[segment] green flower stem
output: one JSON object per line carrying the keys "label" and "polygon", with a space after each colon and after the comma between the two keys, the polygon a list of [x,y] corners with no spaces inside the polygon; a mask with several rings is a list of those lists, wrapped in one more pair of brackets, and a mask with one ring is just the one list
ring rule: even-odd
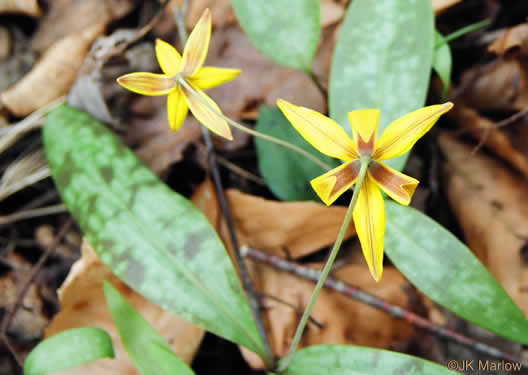
{"label": "green flower stem", "polygon": [[234,127],[253,136],[258,137],[281,146],[289,149],[299,154],[318,165],[326,171],[333,169],[328,165],[310,153],[288,142],[272,136],[261,133],[229,118],[212,106],[200,95],[193,88],[183,77],[178,78],[178,83],[182,85],[188,91],[199,99],[201,103],[205,105],[215,114],[223,119],[229,124]]}
{"label": "green flower stem", "polygon": [[298,325],[291,345],[287,355],[283,360],[278,370],[279,373],[285,370],[289,364],[299,345],[303,333],[316,301],[329,274],[342,243],[352,220],[354,209],[358,200],[360,190],[365,178],[371,158],[362,156],[361,159],[361,165],[359,175],[355,186],[354,191],[343,222],[335,242],[328,259],[322,271],[319,279],[314,289],[313,293]]}

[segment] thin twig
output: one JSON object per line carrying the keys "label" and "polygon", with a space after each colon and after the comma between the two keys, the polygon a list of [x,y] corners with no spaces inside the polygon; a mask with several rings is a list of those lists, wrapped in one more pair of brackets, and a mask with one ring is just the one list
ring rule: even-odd
{"label": "thin twig", "polygon": [[[216,159],[216,155],[210,132],[205,126],[201,126],[209,157],[210,172],[212,176],[217,196],[219,200],[220,206],[228,227],[230,239],[234,249],[234,255],[238,268],[243,287],[247,295],[259,334],[264,345],[265,355],[268,358],[262,358],[269,370],[273,370],[275,363],[268,337],[260,312],[260,302],[256,291],[250,276],[245,260],[240,251],[240,247],[236,233],[232,216],[223,188],[221,179]],[[185,27],[185,21],[189,5],[189,1],[185,1],[183,9],[178,9],[174,8],[174,12],[178,29],[182,44],[183,46],[187,41],[187,33]]]}
{"label": "thin twig", "polygon": [[[424,330],[431,334],[457,343],[468,347],[474,350],[499,359],[519,363],[524,367],[528,368],[528,363],[509,354],[505,353],[498,349],[446,328],[436,325],[429,320],[415,314],[400,307],[389,303],[377,297],[363,291],[349,284],[331,277],[327,277],[324,286],[340,293],[357,301],[375,308],[388,314],[394,318],[406,321],[414,326]],[[272,267],[295,275],[307,280],[315,282],[319,280],[321,272],[283,259],[248,247],[243,247],[242,250],[244,254],[254,261],[268,265]]]}
{"label": "thin twig", "polygon": [[20,211],[15,212],[15,213],[3,216],[0,216],[0,225],[5,225],[14,223],[14,222],[26,219],[39,217],[48,215],[52,215],[67,212],[68,210],[65,204],[59,204],[55,205],[33,209]]}
{"label": "thin twig", "polygon": [[244,169],[233,163],[227,159],[217,155],[217,160],[219,164],[220,164],[234,173],[246,179],[263,186],[266,186],[266,183],[264,179]]}
{"label": "thin twig", "polygon": [[[246,170],[223,157],[219,155],[216,155],[216,159],[218,163],[235,174],[236,174],[248,180],[256,183],[265,187],[266,183],[264,179],[251,172]],[[207,154],[207,149],[203,144],[198,144],[199,151],[204,154]]]}
{"label": "thin twig", "polygon": [[[259,296],[263,299],[267,298],[275,301],[290,308],[294,311],[301,317],[304,311],[303,310],[298,308],[293,304],[286,301],[276,296],[263,292],[257,292]],[[324,328],[324,325],[311,316],[309,318],[309,322],[311,323],[320,329]]]}
{"label": "thin twig", "polygon": [[16,124],[4,128],[2,133],[0,136],[0,154],[2,153],[14,143],[22,134],[34,129],[41,127],[43,122],[41,121],[45,114],[63,103],[64,103],[66,98],[62,96],[51,103],[37,110]]}
{"label": "thin twig", "polygon": [[[22,285],[12,308],[5,314],[0,326],[0,339],[6,346],[10,350],[9,340],[7,334],[8,329],[16,313],[21,306],[25,296],[29,288],[42,268],[45,263],[63,238],[68,232],[74,220],[70,217],[62,226],[53,243],[50,247],[46,248],[39,260],[34,266],[26,280]],[[14,356],[15,359],[21,367],[22,366],[15,354]]]}

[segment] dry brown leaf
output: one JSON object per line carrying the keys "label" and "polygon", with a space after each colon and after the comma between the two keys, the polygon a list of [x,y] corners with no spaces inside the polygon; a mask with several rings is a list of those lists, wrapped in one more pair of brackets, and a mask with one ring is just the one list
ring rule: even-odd
{"label": "dry brown leaf", "polygon": [[454,107],[448,114],[449,117],[455,119],[460,126],[469,130],[474,138],[480,141],[482,137],[486,137],[485,145],[494,152],[509,162],[526,176],[528,177],[528,155],[526,147],[528,144],[528,134],[517,133],[513,132],[512,124],[509,128],[510,133],[504,132],[505,128],[501,129],[497,129],[495,123],[482,116],[475,110],[466,105],[463,101],[457,100]]}
{"label": "dry brown leaf", "polygon": [[511,28],[493,43],[488,47],[488,51],[496,54],[502,56],[509,52],[513,50],[519,49],[521,54],[528,57],[528,24],[524,23]]}
{"label": "dry brown leaf", "polygon": [[449,8],[463,1],[464,0],[432,0],[432,3],[435,14],[439,14],[443,12]]}
{"label": "dry brown leaf", "polygon": [[[387,314],[367,305],[353,300],[335,291],[323,289],[311,315],[323,328],[309,322],[299,347],[324,344],[337,344],[360,345],[382,348],[404,349],[414,329],[406,322],[392,318]],[[293,306],[289,306],[274,299],[264,297],[263,302],[265,322],[274,354],[281,357],[286,355],[300,317],[299,312],[303,312],[313,291],[314,283],[260,264],[250,263],[253,278],[257,291],[274,297]],[[384,300],[405,309],[409,309],[409,299],[406,293],[409,285],[399,271],[392,267],[385,267],[383,280],[380,284],[374,281],[367,267],[363,265],[347,265],[334,273],[334,277],[355,286]],[[263,363],[255,354],[241,347],[242,354],[253,368],[263,368]],[[321,269],[324,264],[318,264],[314,267]]]}
{"label": "dry brown leaf", "polygon": [[471,155],[472,147],[464,144],[449,136],[443,134],[439,139],[440,145],[447,159],[445,171],[447,177],[444,181],[450,205],[456,216],[469,246],[526,314],[528,314],[528,300],[524,289],[527,285],[523,283],[528,268],[522,257],[522,252],[528,237],[528,204],[526,197],[528,190],[528,183],[495,160],[481,154]]}
{"label": "dry brown leaf", "polygon": [[[345,207],[328,207],[312,202],[282,202],[266,200],[231,189],[226,191],[240,244],[285,257],[297,258],[314,252],[333,243],[346,212]],[[311,316],[325,327],[319,328],[310,324],[301,342],[301,346],[334,343],[358,344],[385,348],[406,343],[413,330],[407,323],[395,320],[386,314],[332,291],[323,290]],[[265,323],[269,332],[274,353],[280,356],[285,355],[299,318],[299,314],[308,302],[314,287],[313,283],[250,261],[249,267],[258,292],[276,297],[294,306],[294,308],[268,298],[264,299]],[[335,277],[364,289],[394,304],[407,308],[409,303],[406,291],[408,284],[400,273],[392,267],[386,268],[383,283],[376,283],[372,278],[365,264],[359,265],[348,265],[335,272]],[[196,190],[192,200],[206,215],[211,223],[218,229],[225,243],[230,243],[226,225],[221,216],[214,188],[211,182],[207,181]],[[240,348],[251,367],[262,368],[263,363],[253,352]],[[313,267],[321,268],[323,264],[317,264]],[[347,237],[353,234],[352,227]]]}
{"label": "dry brown leaf", "polygon": [[319,112],[326,113],[326,101],[324,96],[310,79],[302,73],[280,66],[261,54],[255,47],[244,32],[236,27],[229,27],[225,30],[217,30],[213,35],[206,65],[222,67],[235,67],[242,70],[241,75],[234,80],[213,89],[208,92],[227,116],[238,118],[243,117],[243,113],[249,112],[254,114],[258,105],[264,103],[274,104],[278,92],[282,97],[292,98],[295,104],[309,107]]}
{"label": "dry brown leaf", "polygon": [[139,374],[126,352],[121,342],[106,302],[102,286],[103,280],[108,280],[166,340],[178,356],[187,363],[191,362],[202,340],[204,334],[203,330],[163,310],[132,290],[111,273],[109,269],[102,263],[85,239],[82,248],[82,258],[74,264],[65,282],[59,290],[59,295],[61,302],[61,312],[56,315],[46,331],[46,338],[68,329],[88,326],[101,328],[108,332],[112,338],[115,352],[115,359],[103,359],[69,370],[56,373],[63,375],[106,374],[135,375]]}
{"label": "dry brown leaf", "polygon": [[216,28],[218,26],[220,27],[236,23],[236,17],[231,5],[231,0],[193,0],[190,5],[190,7],[186,21],[186,24],[189,29],[195,28],[194,27],[205,9],[209,8],[211,12],[213,24]]}
{"label": "dry brown leaf", "polygon": [[528,69],[525,61],[514,57],[494,61],[484,66],[476,66],[468,70],[463,74],[461,86],[466,87],[463,93],[463,99],[474,108],[484,111],[510,111],[521,110],[528,107]]}
{"label": "dry brown leaf", "polygon": [[314,60],[313,67],[313,72],[322,86],[328,90],[329,78],[332,60],[341,24],[338,24],[324,29],[322,30],[320,46]]}
{"label": "dry brown leaf", "polygon": [[101,26],[96,25],[86,29],[80,33],[65,37],[53,45],[38,62],[31,71],[13,86],[0,94],[0,99],[9,110],[9,111],[18,116],[24,116],[50,103],[54,100],[67,93],[71,87],[89,49],[94,40],[103,32]]}
{"label": "dry brown leaf", "polygon": [[[346,213],[346,208],[338,206],[329,207],[313,202],[285,202],[273,201],[246,194],[234,189],[228,189],[226,193],[237,232],[240,245],[251,247],[284,257],[296,259],[307,255],[333,244],[335,240]],[[230,243],[226,225],[222,222],[214,187],[210,181],[206,181],[194,193],[192,200],[206,215],[211,223],[219,230],[224,242]],[[354,229],[352,225],[344,238],[350,238],[355,234]]]}
{"label": "dry brown leaf", "polygon": [[[48,323],[48,319],[45,315],[43,302],[40,288],[36,283],[32,283],[29,287],[23,298],[21,307],[18,309],[9,326],[8,333],[27,342],[40,338],[44,329]],[[4,264],[9,264],[13,270],[4,274],[0,279],[0,290],[2,293],[2,297],[0,301],[0,310],[9,311],[12,309],[19,295],[21,286],[28,279],[32,266],[26,260],[15,253],[11,253],[2,259]]]}
{"label": "dry brown leaf", "polygon": [[124,16],[134,9],[136,2],[132,0],[55,0],[50,2],[50,7],[49,11],[42,20],[36,33],[32,41],[32,48],[42,53],[57,41],[72,34],[77,34],[87,29],[97,26],[103,29],[111,22]]}
{"label": "dry brown leaf", "polygon": [[11,37],[9,31],[6,27],[0,26],[0,60],[6,59],[10,55],[12,46],[12,42]]}
{"label": "dry brown leaf", "polygon": [[155,113],[155,115],[147,119],[135,115],[127,130],[125,141],[129,146],[133,147],[138,157],[158,175],[161,175],[169,166],[183,158],[183,153],[188,146],[195,142],[200,138],[202,133],[201,126],[194,118],[188,116],[180,129],[176,133],[170,129],[167,117],[166,102],[166,98],[141,97],[136,101],[134,113]]}
{"label": "dry brown leaf", "polygon": [[333,0],[321,0],[321,27],[324,28],[340,21],[343,17],[345,12],[345,8],[343,4],[337,3]]}
{"label": "dry brown leaf", "polygon": [[0,0],[0,14],[7,13],[19,13],[34,17],[38,17],[42,14],[37,0]]}

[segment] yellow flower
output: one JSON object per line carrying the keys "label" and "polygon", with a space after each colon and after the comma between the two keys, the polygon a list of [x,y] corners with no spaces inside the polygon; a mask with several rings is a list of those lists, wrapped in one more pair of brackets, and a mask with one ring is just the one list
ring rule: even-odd
{"label": "yellow flower", "polygon": [[232,141],[232,134],[227,122],[216,113],[210,107],[221,113],[220,109],[213,100],[202,91],[222,84],[235,78],[240,74],[240,70],[211,67],[202,67],[207,55],[211,33],[211,17],[209,9],[206,9],[191,33],[183,51],[183,58],[176,49],[164,41],[157,39],[155,47],[157,59],[164,74],[157,74],[145,72],[132,73],[120,77],[116,80],[120,85],[136,93],[153,96],[168,94],[168,117],[171,128],[175,131],[179,129],[190,109],[196,119],[213,132]]}
{"label": "yellow flower", "polygon": [[362,159],[369,160],[368,170],[360,190],[358,200],[353,212],[353,218],[362,249],[371,273],[377,282],[382,276],[385,223],[385,212],[384,201],[380,189],[400,204],[408,205],[419,181],[384,165],[382,161],[404,154],[427,132],[441,116],[452,108],[452,103],[429,106],[410,113],[391,123],[380,138],[377,138],[378,124],[380,112],[375,109],[356,110],[348,114],[352,126],[353,140],[349,138],[345,131],[336,123],[328,117],[307,108],[296,106],[280,98],[277,103],[286,117],[303,137],[322,153],[346,161],[342,165],[312,180],[311,185],[321,199],[328,205],[332,204],[337,198],[354,185],[358,178]]}

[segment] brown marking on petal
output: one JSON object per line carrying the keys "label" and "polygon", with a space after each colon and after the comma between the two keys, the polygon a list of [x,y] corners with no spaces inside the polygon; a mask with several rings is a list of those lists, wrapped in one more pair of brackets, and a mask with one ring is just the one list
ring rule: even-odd
{"label": "brown marking on petal", "polygon": [[359,133],[360,132],[356,132],[357,136],[358,150],[360,155],[367,156],[371,156],[373,153],[375,149],[375,138],[376,132],[373,132],[368,140],[364,140]]}
{"label": "brown marking on petal", "polygon": [[369,166],[368,170],[373,179],[386,190],[397,196],[402,200],[408,203],[410,203],[411,198],[417,186],[416,180],[413,179],[407,176],[394,173],[383,164],[373,160]]}
{"label": "brown marking on petal", "polygon": [[334,175],[336,178],[336,182],[329,195],[330,199],[336,194],[338,194],[345,186],[349,184],[353,181],[358,177],[360,171],[361,163],[358,159],[348,163],[345,167],[340,170]]}

